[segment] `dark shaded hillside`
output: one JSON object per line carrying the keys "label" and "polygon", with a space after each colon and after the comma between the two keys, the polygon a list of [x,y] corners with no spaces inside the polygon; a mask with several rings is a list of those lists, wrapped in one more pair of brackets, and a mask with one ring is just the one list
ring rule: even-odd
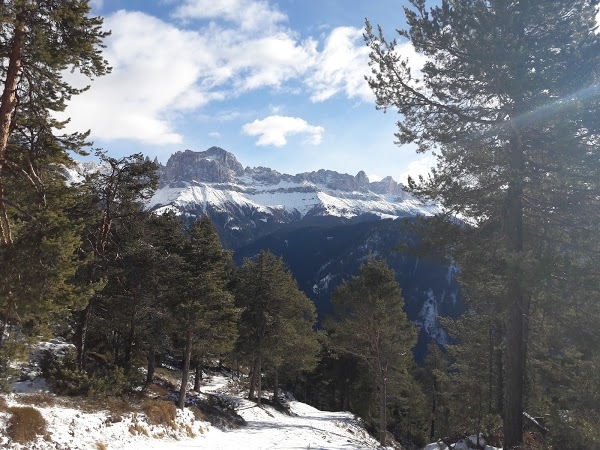
{"label": "dark shaded hillside", "polygon": [[402,242],[413,242],[415,238],[405,231],[401,220],[381,220],[342,225],[324,224],[282,229],[271,234],[260,238],[251,244],[238,248],[234,255],[239,263],[246,257],[253,257],[262,249],[267,249],[284,259],[297,279],[299,286],[316,304],[320,318],[331,311],[330,298],[333,291],[345,279],[358,272],[358,268],[370,254],[384,257],[395,271],[405,299],[408,317],[422,327],[420,335],[417,354],[422,356],[428,335],[442,343],[448,341],[445,332],[439,327],[436,319],[438,315],[455,317],[463,310],[459,300],[459,289],[455,277],[455,269],[434,261],[420,258],[397,251]]}

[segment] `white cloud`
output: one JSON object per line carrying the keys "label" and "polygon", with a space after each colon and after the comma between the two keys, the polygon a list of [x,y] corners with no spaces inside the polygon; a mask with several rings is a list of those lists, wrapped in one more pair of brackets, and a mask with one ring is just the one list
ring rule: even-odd
{"label": "white cloud", "polygon": [[296,78],[301,77],[308,67],[312,66],[316,53],[316,42],[310,39],[299,44],[292,36],[285,32],[279,32],[268,36],[223,46],[222,56],[225,60],[223,72],[230,75],[239,74],[238,78],[233,80],[238,91],[242,92],[257,89],[264,86],[279,87],[285,81]]}
{"label": "white cloud", "polygon": [[426,155],[409,163],[405,172],[400,175],[400,182],[406,184],[409,176],[418,181],[419,174],[425,177],[431,173],[431,168],[436,166],[436,158],[431,155]]}
{"label": "white cloud", "polygon": [[254,122],[243,125],[242,131],[249,136],[260,136],[255,145],[263,146],[272,145],[278,147],[284,147],[287,143],[287,137],[291,135],[302,134],[308,135],[308,142],[313,145],[317,145],[321,143],[324,128],[320,126],[315,126],[311,125],[301,118],[274,115],[261,120],[255,120]]}
{"label": "white cloud", "polygon": [[226,21],[232,22],[240,26],[242,30],[254,30],[270,28],[279,23],[287,20],[287,16],[264,0],[190,0],[184,0],[182,4],[173,12],[173,17],[181,19],[220,19]]}
{"label": "white cloud", "polygon": [[[310,41],[300,45],[288,34],[280,32],[264,37],[257,37],[210,25],[206,28],[193,31],[182,29],[147,14],[121,10],[105,19],[105,28],[113,30],[106,42],[107,48],[104,53],[113,69],[112,73],[94,81],[90,90],[72,99],[64,116],[73,117],[67,131],[92,129],[92,138],[113,139],[132,139],[156,145],[180,143],[183,137],[175,130],[174,121],[182,112],[197,109],[209,102],[238,95],[242,92],[267,86],[277,87],[287,80],[301,75],[303,65],[309,65],[315,44]],[[88,82],[68,73],[64,77],[80,87]]]}
{"label": "white cloud", "polygon": [[196,51],[206,45],[202,37],[195,33],[180,30],[154,17],[138,12],[120,11],[105,19],[106,29],[112,29],[113,33],[107,41],[108,46],[104,53],[113,69],[112,73],[95,81],[89,91],[73,98],[66,112],[73,119],[70,128],[81,130],[92,127],[92,136],[107,139],[133,138],[147,143],[160,144],[180,143],[182,138],[173,128],[168,116],[184,110],[196,108],[218,97],[218,92],[202,91],[197,81],[206,67],[214,63],[215,59],[211,52]]}
{"label": "white cloud", "polygon": [[221,137],[221,133],[220,133],[216,131],[211,131],[213,132],[209,132],[208,135],[209,137],[217,139]]}
{"label": "white cloud", "polygon": [[[363,42],[363,29],[350,27],[339,27],[332,30],[326,41],[323,51],[318,55],[314,72],[307,78],[307,84],[312,91],[311,100],[318,102],[325,101],[340,92],[344,92],[347,98],[356,98],[366,101],[373,101],[374,97],[372,92],[365,79],[365,75],[370,75],[369,60],[369,49]],[[412,71],[419,71],[426,59],[416,52],[410,43],[397,46],[397,51],[402,57],[408,58]]]}
{"label": "white cloud", "polygon": [[346,96],[350,98],[357,97],[368,101],[373,99],[373,95],[364,77],[368,70],[368,61],[369,49],[362,42],[362,29],[350,27],[338,27],[331,32],[316,62],[316,71],[307,79],[307,85],[311,87],[312,92],[311,99],[315,101],[324,101],[341,91],[345,92]]}
{"label": "white cloud", "polygon": [[269,107],[270,112],[273,114],[279,114],[284,110],[284,106],[282,105],[276,105],[270,104]]}

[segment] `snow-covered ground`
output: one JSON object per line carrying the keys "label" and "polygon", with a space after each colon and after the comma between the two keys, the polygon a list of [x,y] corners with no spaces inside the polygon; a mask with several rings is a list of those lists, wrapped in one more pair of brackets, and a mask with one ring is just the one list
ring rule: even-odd
{"label": "snow-covered ground", "polygon": [[[113,424],[107,411],[88,413],[72,407],[62,406],[58,403],[52,406],[36,406],[48,423],[49,440],[40,437],[36,442],[27,446],[12,443],[0,432],[0,448],[15,450],[29,449],[42,450],[48,449],[79,450],[101,448],[100,443],[108,449],[136,450],[140,449],[151,450],[192,449],[196,448],[209,449],[373,449],[379,448],[377,441],[369,435],[351,413],[321,411],[297,401],[290,401],[291,415],[280,412],[268,405],[259,408],[255,403],[238,396],[224,392],[230,380],[224,376],[216,374],[206,380],[200,392],[226,397],[235,407],[236,412],[247,422],[246,426],[230,430],[223,430],[202,421],[195,420],[189,409],[178,412],[176,429],[150,425],[142,414],[129,414]],[[19,385],[21,393],[14,393],[6,397],[8,407],[22,404],[24,393],[23,385]],[[0,412],[0,431],[5,429],[9,414]],[[26,390],[30,392],[46,388],[44,383],[35,382]],[[132,434],[132,427],[143,432]]]}
{"label": "snow-covered ground", "polygon": [[[428,444],[423,450],[469,450],[478,448],[482,448],[485,450],[503,450],[500,448],[494,447],[486,444],[485,440],[480,435],[479,443],[476,434],[467,438],[462,439],[448,447],[447,445],[442,442]],[[479,447],[476,447],[478,443]]]}

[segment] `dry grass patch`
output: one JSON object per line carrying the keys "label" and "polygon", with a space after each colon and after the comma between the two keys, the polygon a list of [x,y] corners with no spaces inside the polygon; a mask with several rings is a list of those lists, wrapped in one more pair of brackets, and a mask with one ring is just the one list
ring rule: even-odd
{"label": "dry grass patch", "polygon": [[176,408],[174,403],[172,402],[159,399],[153,400],[144,400],[142,403],[142,410],[146,415],[150,424],[155,425],[161,425],[173,427],[174,429],[176,416]]}
{"label": "dry grass patch", "polygon": [[163,386],[155,383],[149,383],[151,384],[146,385],[146,392],[149,396],[154,397],[163,397],[167,395],[171,392],[170,390]]}
{"label": "dry grass patch", "polygon": [[108,447],[103,442],[99,441],[97,442],[96,443],[96,450],[108,450]]}
{"label": "dry grass patch", "polygon": [[44,435],[46,432],[46,421],[38,410],[29,406],[24,407],[14,407],[8,408],[8,411],[11,415],[8,422],[7,431],[8,436],[15,442],[20,443],[28,443],[36,440],[38,435]]}
{"label": "dry grass patch", "polygon": [[54,406],[56,403],[56,398],[48,393],[35,393],[33,394],[23,395],[19,397],[19,402],[23,404],[29,405],[40,406]]}
{"label": "dry grass patch", "polygon": [[4,397],[0,397],[0,411],[5,411],[7,410],[7,406],[6,399]]}
{"label": "dry grass patch", "polygon": [[74,407],[88,413],[107,411],[109,416],[109,421],[112,423],[120,422],[126,415],[139,410],[139,399],[134,397],[110,397],[101,398],[77,398],[77,403],[72,404]]}
{"label": "dry grass patch", "polygon": [[166,388],[173,390],[177,390],[177,387],[180,383],[182,373],[178,371],[172,371],[162,367],[155,370],[155,379],[164,384]]}
{"label": "dry grass patch", "polygon": [[192,412],[196,421],[207,421],[206,415],[195,405],[191,405],[188,409]]}
{"label": "dry grass patch", "polygon": [[142,425],[140,425],[137,421],[130,425],[129,428],[129,432],[133,435],[142,435],[149,436],[149,433],[147,429]]}
{"label": "dry grass patch", "polygon": [[196,437],[196,435],[193,430],[191,426],[189,424],[185,424],[184,428],[188,436],[188,437],[192,438]]}

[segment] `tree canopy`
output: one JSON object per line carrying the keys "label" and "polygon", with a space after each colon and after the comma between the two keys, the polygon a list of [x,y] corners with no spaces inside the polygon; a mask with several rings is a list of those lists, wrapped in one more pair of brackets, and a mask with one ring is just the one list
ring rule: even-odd
{"label": "tree canopy", "polygon": [[[407,61],[402,58],[397,40],[388,41],[380,29],[376,34],[367,22],[366,44],[370,45],[373,74],[369,80],[380,109],[396,108],[401,115],[396,136],[398,144],[417,143],[419,152],[434,150],[438,161],[431,177],[408,181],[411,191],[441,203],[450,214],[458,214],[472,226],[456,232],[463,239],[454,247],[453,257],[461,264],[460,253],[474,255],[480,248],[476,272],[463,269],[462,278],[467,293],[480,280],[495,280],[496,289],[490,293],[505,319],[504,445],[511,448],[522,440],[525,371],[532,310],[552,310],[544,294],[560,288],[557,281],[576,265],[582,273],[592,273],[596,263],[589,245],[598,241],[600,170],[598,155],[600,92],[597,87],[600,62],[600,44],[593,3],[588,1],[445,0],[429,9],[424,0],[413,0],[405,11],[409,28],[398,33],[427,59],[420,72],[412,72]],[[482,298],[473,294],[471,306],[475,311]]]}

